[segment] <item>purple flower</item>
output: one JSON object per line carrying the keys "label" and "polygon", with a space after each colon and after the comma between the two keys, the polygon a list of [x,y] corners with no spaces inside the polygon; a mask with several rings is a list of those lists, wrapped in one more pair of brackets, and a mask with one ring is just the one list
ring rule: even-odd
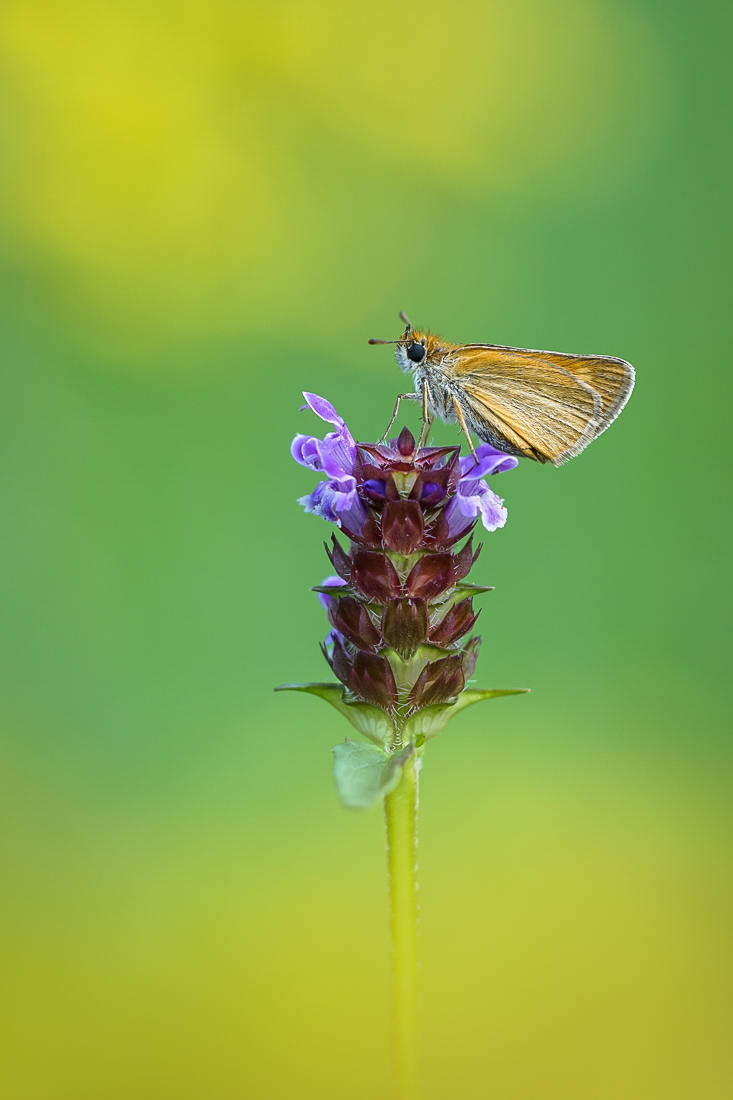
{"label": "purple flower", "polygon": [[336,425],[337,430],[327,434],[323,440],[313,436],[296,435],[291,446],[291,454],[296,461],[309,468],[325,472],[331,477],[337,478],[351,475],[356,456],[356,445],[344,421],[328,401],[312,393],[303,392],[307,405],[322,419],[329,423]]}
{"label": "purple flower", "polygon": [[340,525],[340,515],[345,514],[357,513],[361,515],[361,523],[366,517],[366,513],[357,493],[356,479],[352,477],[342,477],[320,482],[312,493],[298,498],[298,502],[303,506],[306,512],[311,512],[327,520]]}
{"label": "purple flower", "polygon": [[[327,475],[311,493],[298,499],[304,509],[344,528],[351,536],[362,537],[370,512],[384,504],[383,521],[388,521],[396,505],[387,501],[390,470],[394,463],[421,464],[423,482],[420,489],[420,508],[438,505],[448,497],[445,513],[448,537],[454,538],[468,531],[479,516],[488,532],[505,525],[507,514],[502,501],[483,480],[486,476],[510,470],[518,464],[518,459],[483,443],[476,452],[477,462],[471,454],[459,459],[460,478],[450,471],[451,456],[458,448],[423,448],[417,454],[413,437],[408,432],[386,445],[361,445],[366,457],[359,460],[356,444],[344,421],[330,402],[315,394],[304,392],[307,406],[335,429],[322,439],[302,434],[296,435],[291,446],[291,454],[299,464]],[[364,461],[372,463],[368,476],[364,477]],[[384,477],[377,476],[383,467],[385,471]]]}
{"label": "purple flower", "polygon": [[461,475],[456,488],[456,493],[446,509],[446,517],[452,532],[460,530],[480,515],[484,527],[491,532],[506,524],[507,510],[503,506],[503,500],[492,491],[483,479],[486,475],[508,471],[518,465],[518,459],[497,450],[488,444],[482,444],[477,451],[478,465],[472,454],[459,459]]}
{"label": "purple flower", "polygon": [[496,449],[487,443],[483,443],[477,448],[476,455],[479,461],[477,466],[473,455],[462,456],[459,460],[462,478],[469,476],[476,478],[484,477],[496,473],[506,472],[518,466],[518,459]]}
{"label": "purple flower", "polygon": [[327,434],[323,440],[316,437],[300,434],[295,437],[291,446],[291,454],[300,465],[328,474],[328,480],[320,482],[312,493],[298,499],[304,509],[340,526],[342,515],[346,518],[349,528],[359,530],[367,517],[366,510],[357,493],[357,482],[352,472],[356,458],[356,445],[344,421],[328,401],[312,393],[304,392],[307,405],[322,419],[336,426],[336,430]]}

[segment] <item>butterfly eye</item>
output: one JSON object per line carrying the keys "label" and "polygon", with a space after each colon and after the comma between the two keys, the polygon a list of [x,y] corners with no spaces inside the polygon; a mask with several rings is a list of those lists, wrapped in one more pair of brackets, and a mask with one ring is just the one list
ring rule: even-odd
{"label": "butterfly eye", "polygon": [[410,360],[415,363],[421,363],[426,356],[426,348],[421,344],[413,342],[407,347],[407,355]]}

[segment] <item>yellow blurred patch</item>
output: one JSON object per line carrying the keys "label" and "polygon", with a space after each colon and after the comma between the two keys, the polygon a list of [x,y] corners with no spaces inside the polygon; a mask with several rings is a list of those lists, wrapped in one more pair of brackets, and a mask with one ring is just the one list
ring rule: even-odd
{"label": "yellow blurred patch", "polygon": [[314,300],[337,302],[345,323],[350,302],[386,262],[371,255],[375,230],[398,243],[405,204],[424,222],[430,202],[496,204],[520,193],[535,203],[548,194],[588,194],[613,187],[637,155],[659,83],[659,61],[637,13],[604,2],[517,0],[345,5],[332,0],[240,4],[231,2],[130,3],[75,0],[8,0],[0,16],[0,64],[9,152],[2,188],[0,231],[14,260],[30,267],[62,316],[99,349],[116,345],[123,360],[175,341],[259,330],[280,321],[320,329],[310,318]]}

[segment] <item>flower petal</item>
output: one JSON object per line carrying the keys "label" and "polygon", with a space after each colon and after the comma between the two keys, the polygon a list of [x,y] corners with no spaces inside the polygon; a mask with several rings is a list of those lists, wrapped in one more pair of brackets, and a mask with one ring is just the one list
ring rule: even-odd
{"label": "flower petal", "polygon": [[311,512],[329,521],[340,525],[341,514],[350,516],[351,527],[358,525],[359,521],[363,522],[366,515],[366,511],[356,492],[356,480],[351,475],[320,482],[311,494],[297,499],[307,512]]}
{"label": "flower petal", "polygon": [[[328,433],[322,441],[312,437],[296,437],[291,447],[291,453],[296,460],[315,469],[323,470],[333,477],[337,477],[351,474],[356,457],[356,446],[343,418],[338,414],[332,404],[318,395],[305,391],[302,393],[309,407],[322,419],[336,426],[337,431]],[[313,443],[317,452],[317,459],[320,464],[316,465],[312,455]],[[312,440],[312,444],[306,444],[304,440]]]}
{"label": "flower petal", "polygon": [[500,451],[485,442],[477,449],[476,454],[479,461],[477,465],[473,455],[462,456],[459,460],[462,478],[469,476],[472,480],[493,474],[507,471],[514,468],[519,464],[517,458]]}
{"label": "flower petal", "polygon": [[479,510],[476,496],[464,495],[458,491],[452,499],[445,510],[445,514],[450,526],[451,532],[467,522],[476,518],[478,514]]}
{"label": "flower petal", "polygon": [[321,471],[323,466],[319,451],[321,441],[315,437],[299,434],[294,437],[291,446],[291,454],[295,461],[304,466],[316,470]]}
{"label": "flower petal", "polygon": [[323,469],[331,476],[336,477],[351,476],[356,457],[356,445],[348,429],[344,426],[337,432],[328,433],[318,447],[319,454]]}
{"label": "flower petal", "polygon": [[327,493],[329,482],[320,481],[311,494],[298,498],[298,502],[304,509],[307,512],[315,514],[331,522],[337,522],[337,517],[331,505],[331,495]]}
{"label": "flower petal", "polygon": [[503,499],[498,497],[485,483],[481,483],[481,488],[474,498],[477,502],[483,525],[489,531],[493,531],[505,525],[507,518],[507,510],[503,505]]}
{"label": "flower petal", "polygon": [[309,407],[323,420],[341,427],[345,427],[345,422],[336,411],[333,405],[325,399],[315,394],[303,390],[303,395]]}

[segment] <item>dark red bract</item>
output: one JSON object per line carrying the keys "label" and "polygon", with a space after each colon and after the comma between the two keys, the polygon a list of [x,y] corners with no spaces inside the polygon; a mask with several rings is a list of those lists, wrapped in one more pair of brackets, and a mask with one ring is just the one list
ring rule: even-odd
{"label": "dark red bract", "polygon": [[462,598],[460,586],[478,555],[470,539],[457,551],[454,546],[473,529],[476,521],[451,526],[445,515],[461,475],[457,448],[423,448],[418,451],[413,436],[406,427],[392,444],[355,444],[356,456],[353,467],[358,503],[341,516],[341,531],[352,543],[347,551],[334,534],[326,550],[336,575],[325,599],[333,632],[325,653],[333,670],[352,700],[371,704],[391,713],[397,724],[424,707],[450,701],[460,693],[474,668],[478,639],[463,640],[477,620],[470,594]]}
{"label": "dark red bract", "polygon": [[311,409],[335,428],[323,439],[299,434],[290,449],[295,460],[327,477],[301,502],[306,509],[338,525],[346,546],[333,534],[325,548],[335,573],[319,590],[333,629],[323,650],[336,678],[345,686],[345,702],[370,704],[390,713],[398,745],[405,722],[423,708],[453,702],[474,672],[480,639],[468,636],[477,619],[472,597],[478,591],[464,582],[481,548],[473,549],[471,534],[479,518],[488,531],[504,524],[507,510],[482,478],[516,466],[516,460],[483,443],[474,456],[459,457],[459,447],[419,447],[406,426],[391,443],[357,443],[332,405],[315,394],[304,394]]}

